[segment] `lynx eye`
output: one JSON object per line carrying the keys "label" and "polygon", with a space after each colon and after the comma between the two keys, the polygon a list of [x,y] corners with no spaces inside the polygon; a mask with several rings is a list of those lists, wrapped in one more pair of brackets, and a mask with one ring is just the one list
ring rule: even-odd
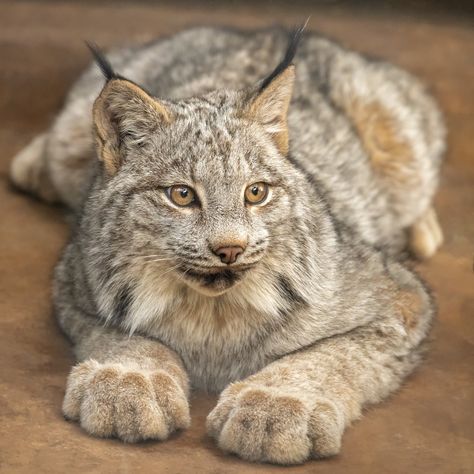
{"label": "lynx eye", "polygon": [[262,204],[266,199],[268,197],[269,187],[266,183],[261,182],[257,182],[247,187],[245,191],[245,199],[247,203],[253,205]]}
{"label": "lynx eye", "polygon": [[183,185],[175,185],[167,188],[166,193],[169,198],[172,202],[178,206],[183,207],[187,207],[197,203],[197,201],[195,193],[193,189],[187,186]]}

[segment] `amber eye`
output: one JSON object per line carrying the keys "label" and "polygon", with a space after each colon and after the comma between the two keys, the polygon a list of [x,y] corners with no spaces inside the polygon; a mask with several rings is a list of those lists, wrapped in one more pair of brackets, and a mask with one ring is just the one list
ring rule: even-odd
{"label": "amber eye", "polygon": [[181,207],[187,207],[192,205],[197,202],[195,193],[193,189],[187,186],[183,185],[176,185],[166,189],[169,198],[173,203]]}
{"label": "amber eye", "polygon": [[260,204],[264,202],[268,195],[269,187],[266,183],[261,182],[257,182],[247,187],[245,191],[245,199],[247,203],[253,205]]}

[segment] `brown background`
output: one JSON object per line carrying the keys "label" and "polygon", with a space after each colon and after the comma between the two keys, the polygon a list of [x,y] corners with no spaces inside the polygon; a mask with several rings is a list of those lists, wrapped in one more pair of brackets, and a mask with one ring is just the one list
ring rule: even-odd
{"label": "brown background", "polygon": [[[5,1],[0,4],[0,436],[0,472],[51,473],[80,472],[121,473],[141,472],[202,473],[305,472],[336,473],[474,473],[474,278],[472,273],[474,234],[474,35],[468,2],[366,2],[362,8],[354,9],[355,2],[189,2],[109,2]],[[218,451],[204,433],[204,420],[216,399],[197,393],[192,400],[193,428],[167,442],[125,445],[115,440],[98,440],[85,435],[76,424],[64,422],[60,410],[66,377],[73,361],[69,346],[56,327],[51,314],[50,279],[52,269],[67,236],[67,227],[59,210],[50,208],[12,190],[6,181],[10,158],[51,122],[69,85],[89,59],[82,40],[91,39],[106,47],[130,40],[143,41],[196,24],[229,24],[251,27],[277,22],[295,24],[311,13],[310,28],[321,30],[354,48],[387,58],[419,75],[427,82],[446,113],[449,135],[449,150],[436,203],[447,241],[434,259],[418,267],[434,290],[439,302],[439,318],[433,332],[433,345],[426,363],[393,398],[370,411],[346,433],[342,453],[334,459],[288,468],[248,464]]]}

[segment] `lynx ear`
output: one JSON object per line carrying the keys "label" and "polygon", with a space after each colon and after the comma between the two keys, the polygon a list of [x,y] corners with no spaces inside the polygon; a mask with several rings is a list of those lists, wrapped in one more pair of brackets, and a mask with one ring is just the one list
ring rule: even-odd
{"label": "lynx ear", "polygon": [[171,121],[171,114],[164,105],[149,95],[137,85],[127,80],[120,78],[115,78],[108,81],[94,104],[93,111],[93,120],[99,159],[103,162],[106,172],[110,175],[115,174],[123,161],[123,141],[127,139],[139,144],[163,125]]}
{"label": "lynx ear", "polygon": [[256,92],[252,94],[250,103],[247,109],[247,116],[261,123],[273,139],[280,152],[285,155],[288,154],[289,144],[287,120],[287,116],[292,94],[295,77],[295,69],[293,62],[296,52],[304,31],[309,19],[304,24],[296,28],[290,33],[287,48],[284,57],[276,67],[260,84]]}
{"label": "lynx ear", "polygon": [[103,162],[106,172],[110,175],[115,174],[123,161],[123,144],[126,139],[138,144],[146,140],[150,134],[171,121],[171,114],[164,104],[151,96],[136,84],[115,73],[110,63],[97,45],[93,43],[86,42],[97,64],[101,70],[107,82],[95,102],[93,108],[93,117],[94,131],[96,138],[99,159]]}
{"label": "lynx ear", "polygon": [[293,65],[289,66],[272,79],[266,87],[260,90],[258,94],[251,102],[248,108],[247,115],[252,119],[260,123],[272,137],[279,151],[284,155],[288,154],[289,142],[287,120],[287,116],[292,94],[295,76],[295,69]]}

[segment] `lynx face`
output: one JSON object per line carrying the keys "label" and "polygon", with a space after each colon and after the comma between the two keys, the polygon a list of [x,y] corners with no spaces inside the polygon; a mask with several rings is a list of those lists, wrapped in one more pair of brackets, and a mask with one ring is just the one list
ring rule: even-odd
{"label": "lynx face", "polygon": [[[116,223],[115,239],[123,239],[120,247],[129,249],[134,261],[139,255],[162,272],[167,271],[196,290],[211,295],[218,295],[238,283],[271,252],[272,240],[283,237],[285,224],[290,215],[296,187],[294,173],[262,126],[238,115],[235,100],[216,95],[207,98],[209,103],[189,103],[173,108],[173,122],[140,141],[128,138],[122,150],[125,156],[123,165],[108,183],[106,195],[113,190],[128,196],[128,203]],[[120,232],[127,222],[136,224],[132,229],[126,224],[126,232]],[[138,242],[138,247],[130,249],[130,243]],[[130,231],[135,235],[130,241]]]}
{"label": "lynx face", "polygon": [[[272,242],[283,239],[290,231],[287,227],[298,188],[304,186],[284,155],[288,152],[286,117],[294,76],[291,65],[261,91],[216,91],[206,96],[173,103],[152,98],[137,86],[122,79],[114,79],[105,86],[94,107],[95,128],[105,184],[101,194],[105,202],[113,201],[113,196],[127,197],[115,220],[109,220],[109,236],[113,241],[101,244],[119,246],[122,266],[132,266],[137,260],[146,264],[148,274],[153,269],[186,284],[202,293],[215,296],[221,294],[241,281],[272,252]],[[125,251],[129,256],[130,262],[124,261]]]}

